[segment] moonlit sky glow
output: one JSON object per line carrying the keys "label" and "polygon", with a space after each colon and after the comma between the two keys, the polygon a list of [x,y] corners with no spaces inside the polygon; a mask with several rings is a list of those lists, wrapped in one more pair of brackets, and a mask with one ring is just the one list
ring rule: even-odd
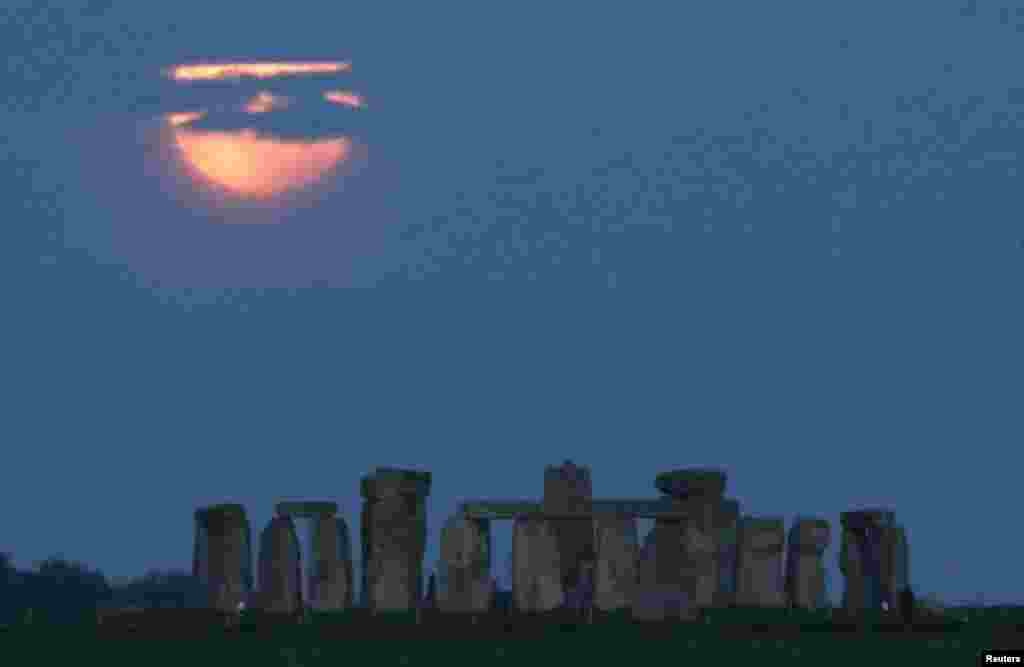
{"label": "moonlit sky glow", "polygon": [[[286,139],[248,127],[212,130],[194,127],[194,123],[208,117],[208,111],[171,111],[164,115],[172,133],[177,155],[187,171],[200,181],[231,197],[262,200],[277,197],[284,193],[307,188],[325,179],[337,166],[352,154],[352,140],[346,136],[314,139]],[[303,62],[223,63],[216,65],[180,65],[170,69],[172,79],[180,83],[250,77],[269,82],[280,78],[350,72],[350,63]],[[291,97],[266,90],[261,90],[238,105],[238,109],[246,114],[257,115],[284,113],[296,104]],[[362,97],[354,92],[343,90],[324,90],[322,99],[332,104],[354,109],[363,107]],[[252,216],[235,216],[231,222],[263,222],[269,219]]]}

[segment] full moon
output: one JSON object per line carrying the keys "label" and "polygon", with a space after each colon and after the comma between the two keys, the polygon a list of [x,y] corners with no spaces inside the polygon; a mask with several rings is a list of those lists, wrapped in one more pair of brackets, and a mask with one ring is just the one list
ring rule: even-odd
{"label": "full moon", "polygon": [[239,197],[264,199],[277,196],[285,192],[310,186],[319,181],[351,153],[351,141],[345,137],[315,141],[287,141],[261,135],[250,129],[231,131],[201,131],[184,128],[174,128],[174,144],[189,169],[206,182]]}
{"label": "full moon", "polygon": [[[352,139],[342,136],[308,139],[281,138],[249,128],[208,130],[191,126],[208,115],[206,110],[165,114],[164,118],[173,138],[173,146],[189,173],[198,180],[232,197],[257,200],[274,198],[287,192],[309,187],[322,180],[353,153]],[[351,68],[348,62],[268,63],[223,63],[212,65],[182,65],[166,70],[167,76],[178,82],[246,78],[264,80],[283,77],[345,72]],[[293,100],[264,90],[235,109],[245,114],[269,114],[292,107]],[[326,102],[354,109],[364,108],[361,96],[348,91],[329,90],[321,97]]]}

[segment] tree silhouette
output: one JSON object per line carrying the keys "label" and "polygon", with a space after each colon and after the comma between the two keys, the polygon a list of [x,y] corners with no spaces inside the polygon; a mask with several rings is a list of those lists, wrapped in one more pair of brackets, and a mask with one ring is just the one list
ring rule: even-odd
{"label": "tree silhouette", "polygon": [[144,575],[130,580],[114,588],[111,602],[114,607],[157,608],[203,608],[207,602],[207,590],[199,579],[183,571],[173,570],[167,571],[151,570]]}
{"label": "tree silhouette", "polygon": [[111,590],[104,576],[81,563],[69,561],[59,556],[51,557],[37,564],[34,571],[20,572],[12,567],[9,554],[3,565],[4,571],[3,579],[5,605],[3,611],[8,623],[12,616],[24,619],[26,610],[33,609],[32,616],[34,620],[51,623],[79,623],[91,617],[97,605],[109,599]]}

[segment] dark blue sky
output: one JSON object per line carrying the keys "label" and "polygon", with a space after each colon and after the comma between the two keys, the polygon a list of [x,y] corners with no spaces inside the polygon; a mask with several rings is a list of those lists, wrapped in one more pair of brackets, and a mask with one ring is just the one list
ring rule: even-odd
{"label": "dark blue sky", "polygon": [[[259,528],[282,497],[335,498],[357,531],[359,476],[379,465],[423,467],[434,472],[428,565],[436,559],[439,526],[461,497],[539,496],[544,465],[570,458],[591,466],[597,496],[653,496],[656,472],[685,465],[721,465],[745,513],[828,516],[862,506],[891,505],[909,530],[914,584],[950,599],[1024,600],[1017,562],[1024,540],[1016,528],[1022,435],[1022,224],[1019,217],[1024,86],[1020,79],[1024,17],[1020,4],[952,1],[774,2],[722,0],[640,6],[564,3],[52,3],[5,3],[0,39],[5,58],[0,271],[3,275],[0,546],[24,566],[59,551],[121,577],[152,567],[189,567],[194,507],[220,501],[243,502]],[[351,58],[351,86],[367,96],[370,108],[347,119],[366,153],[314,200],[285,212],[281,225],[225,225],[160,163],[150,119],[181,102],[158,74],[168,64],[203,58]],[[511,529],[504,526],[496,547],[500,575]],[[833,595],[841,591],[834,548],[828,554]]]}

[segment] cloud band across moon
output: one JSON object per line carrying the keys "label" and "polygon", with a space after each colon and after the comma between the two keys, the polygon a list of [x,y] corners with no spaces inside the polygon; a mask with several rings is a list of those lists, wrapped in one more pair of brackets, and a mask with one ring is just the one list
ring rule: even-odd
{"label": "cloud band across moon", "polygon": [[[173,143],[189,172],[205,183],[230,196],[247,199],[264,199],[311,186],[324,178],[351,155],[352,139],[345,135],[299,140],[256,129],[248,120],[243,127],[213,129],[196,124],[221,112],[200,108],[186,111],[177,110],[164,114],[164,121],[172,131]],[[213,64],[178,65],[165,70],[165,75],[178,83],[254,78],[261,80],[345,72],[351,71],[351,63],[343,61],[321,61],[317,62],[229,62]],[[282,118],[295,116],[296,100],[288,96],[264,90],[234,106],[231,112],[246,117],[286,114]],[[363,96],[349,90],[329,88],[320,92],[319,98],[326,103],[351,109],[365,108]]]}

